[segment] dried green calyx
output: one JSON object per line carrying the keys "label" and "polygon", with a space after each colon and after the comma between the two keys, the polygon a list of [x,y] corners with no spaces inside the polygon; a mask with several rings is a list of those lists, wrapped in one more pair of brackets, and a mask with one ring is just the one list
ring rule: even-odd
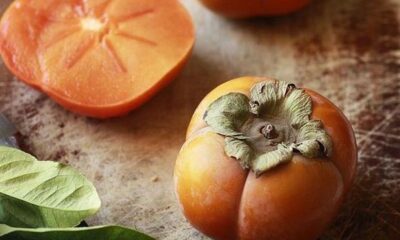
{"label": "dried green calyx", "polygon": [[312,99],[305,91],[283,81],[275,81],[273,82],[262,82],[255,84],[251,90],[250,98],[240,93],[230,93],[220,97],[209,106],[204,116],[205,122],[218,134],[225,136],[225,152],[231,157],[238,159],[243,168],[252,170],[258,176],[270,169],[284,162],[290,161],[296,152],[308,158],[317,158],[330,156],[332,149],[331,139],[324,129],[320,121],[311,119],[312,109]]}

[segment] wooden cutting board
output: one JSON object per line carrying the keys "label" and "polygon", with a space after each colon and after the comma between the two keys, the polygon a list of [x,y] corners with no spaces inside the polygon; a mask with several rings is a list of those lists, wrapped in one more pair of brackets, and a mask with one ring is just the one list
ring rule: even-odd
{"label": "wooden cutting board", "polygon": [[[185,129],[196,106],[206,93],[224,81],[244,75],[271,76],[314,89],[329,98],[341,108],[353,124],[359,147],[359,170],[354,189],[339,217],[321,239],[400,239],[400,49],[399,16],[400,0],[316,0],[311,6],[296,14],[286,17],[239,21],[228,20],[217,16],[203,8],[196,0],[183,0],[193,16],[197,27],[197,41],[192,58],[181,76],[146,105],[125,117],[104,121],[85,118],[68,112],[40,93],[14,79],[4,66],[0,64],[0,109],[20,129],[27,149],[42,159],[50,159],[73,165],[94,182],[103,201],[102,209],[96,217],[88,220],[90,224],[116,223],[138,228],[159,239],[180,240],[206,239],[189,225],[181,215],[174,193],[172,176],[175,158],[184,140]],[[0,4],[2,11],[9,4],[10,0],[3,0]]]}

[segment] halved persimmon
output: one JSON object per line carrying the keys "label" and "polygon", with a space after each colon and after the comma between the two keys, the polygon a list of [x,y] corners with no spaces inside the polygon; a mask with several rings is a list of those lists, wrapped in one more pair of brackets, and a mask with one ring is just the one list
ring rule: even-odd
{"label": "halved persimmon", "polygon": [[2,18],[0,25],[0,52],[8,68],[20,79],[46,93],[67,109],[88,116],[103,118],[122,115],[139,106],[151,97],[161,88],[177,76],[190,54],[194,41],[194,29],[191,18],[182,5],[176,0],[45,0],[18,0],[12,3]]}

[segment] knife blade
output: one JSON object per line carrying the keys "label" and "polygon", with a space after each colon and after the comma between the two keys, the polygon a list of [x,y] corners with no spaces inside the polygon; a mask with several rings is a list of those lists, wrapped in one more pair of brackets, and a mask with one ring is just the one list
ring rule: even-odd
{"label": "knife blade", "polygon": [[18,132],[18,131],[14,125],[1,113],[0,114],[0,145],[17,148],[19,148],[18,145],[16,135]]}

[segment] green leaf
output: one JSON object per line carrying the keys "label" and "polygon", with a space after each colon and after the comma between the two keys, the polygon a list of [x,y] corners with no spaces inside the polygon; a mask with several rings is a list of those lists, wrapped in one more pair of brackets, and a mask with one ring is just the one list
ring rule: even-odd
{"label": "green leaf", "polygon": [[123,227],[117,226],[101,226],[82,228],[56,228],[52,229],[44,228],[35,229],[23,228],[16,228],[10,227],[6,225],[0,225],[0,240],[153,240],[153,238],[137,231]]}
{"label": "green leaf", "polygon": [[100,207],[101,203],[94,186],[82,175],[71,167],[55,162],[39,161],[32,156],[16,149],[5,147],[0,147],[0,222],[15,227],[70,227],[78,225],[85,218],[95,214]]}
{"label": "green leaf", "polygon": [[245,138],[240,131],[240,127],[248,120],[251,115],[250,110],[249,99],[246,95],[239,93],[229,93],[219,98],[210,104],[204,116],[204,119],[207,124],[212,127],[214,131],[222,135],[227,136],[243,139]]}

